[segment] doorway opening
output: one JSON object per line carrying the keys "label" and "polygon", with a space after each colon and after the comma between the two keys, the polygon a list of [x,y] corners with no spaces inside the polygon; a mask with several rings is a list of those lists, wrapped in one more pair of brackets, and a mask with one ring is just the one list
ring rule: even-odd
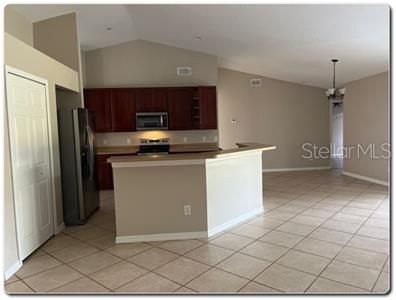
{"label": "doorway opening", "polygon": [[330,164],[332,169],[343,169],[343,102],[330,102],[330,112],[331,142],[330,147],[331,145],[331,159]]}

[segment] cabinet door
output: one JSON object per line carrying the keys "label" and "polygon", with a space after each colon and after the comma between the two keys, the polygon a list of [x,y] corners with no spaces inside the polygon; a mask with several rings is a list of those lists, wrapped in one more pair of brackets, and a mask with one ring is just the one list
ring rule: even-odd
{"label": "cabinet door", "polygon": [[135,97],[133,89],[110,89],[111,109],[112,131],[115,132],[124,132],[135,131]]}
{"label": "cabinet door", "polygon": [[110,164],[106,162],[96,162],[97,166],[96,171],[97,169],[97,176],[96,174],[97,180],[97,186],[98,190],[105,190],[112,189],[113,187],[112,173],[112,169]]}
{"label": "cabinet door", "polygon": [[217,114],[216,87],[199,87],[199,91],[200,113],[200,129],[217,129]]}
{"label": "cabinet door", "polygon": [[167,88],[139,88],[135,89],[136,97],[136,112],[167,112]]}
{"label": "cabinet door", "polygon": [[192,121],[193,113],[192,115],[193,93],[193,88],[168,88],[168,106],[169,130],[192,130]]}
{"label": "cabinet door", "polygon": [[94,124],[95,128],[94,128],[96,132],[111,132],[111,117],[110,104],[109,89],[85,89],[84,92],[84,97],[85,107],[94,114]]}

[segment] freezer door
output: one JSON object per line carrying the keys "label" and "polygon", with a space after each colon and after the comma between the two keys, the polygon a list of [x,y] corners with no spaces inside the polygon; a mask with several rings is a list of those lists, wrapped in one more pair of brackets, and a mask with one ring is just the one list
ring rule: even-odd
{"label": "freezer door", "polygon": [[79,149],[78,153],[80,158],[80,178],[79,186],[81,187],[79,200],[80,214],[80,218],[83,220],[87,219],[99,206],[99,193],[96,188],[95,180],[94,159],[95,155],[94,140],[94,134],[92,130],[92,120],[86,109],[79,108],[77,109],[78,119],[78,139]]}

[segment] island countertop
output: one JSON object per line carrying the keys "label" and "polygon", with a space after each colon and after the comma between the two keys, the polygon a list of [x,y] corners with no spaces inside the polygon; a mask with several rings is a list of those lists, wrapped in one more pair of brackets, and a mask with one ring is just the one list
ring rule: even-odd
{"label": "island countertop", "polygon": [[172,154],[166,155],[148,155],[138,156],[134,155],[126,156],[111,156],[108,160],[114,167],[118,167],[138,165],[142,164],[149,165],[155,165],[156,163],[165,164],[178,164],[183,162],[187,162],[196,163],[203,162],[208,159],[224,158],[237,156],[243,154],[254,151],[262,151],[275,150],[276,146],[257,143],[236,143],[240,147],[232,149],[212,151],[208,152],[194,153]]}

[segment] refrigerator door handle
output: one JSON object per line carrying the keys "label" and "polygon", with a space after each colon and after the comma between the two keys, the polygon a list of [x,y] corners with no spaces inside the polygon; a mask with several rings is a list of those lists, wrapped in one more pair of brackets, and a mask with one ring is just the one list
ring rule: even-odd
{"label": "refrigerator door handle", "polygon": [[88,127],[86,127],[86,131],[88,143],[88,152],[87,150],[88,158],[89,173],[89,177],[92,181],[94,177],[94,146],[93,135],[90,128]]}

